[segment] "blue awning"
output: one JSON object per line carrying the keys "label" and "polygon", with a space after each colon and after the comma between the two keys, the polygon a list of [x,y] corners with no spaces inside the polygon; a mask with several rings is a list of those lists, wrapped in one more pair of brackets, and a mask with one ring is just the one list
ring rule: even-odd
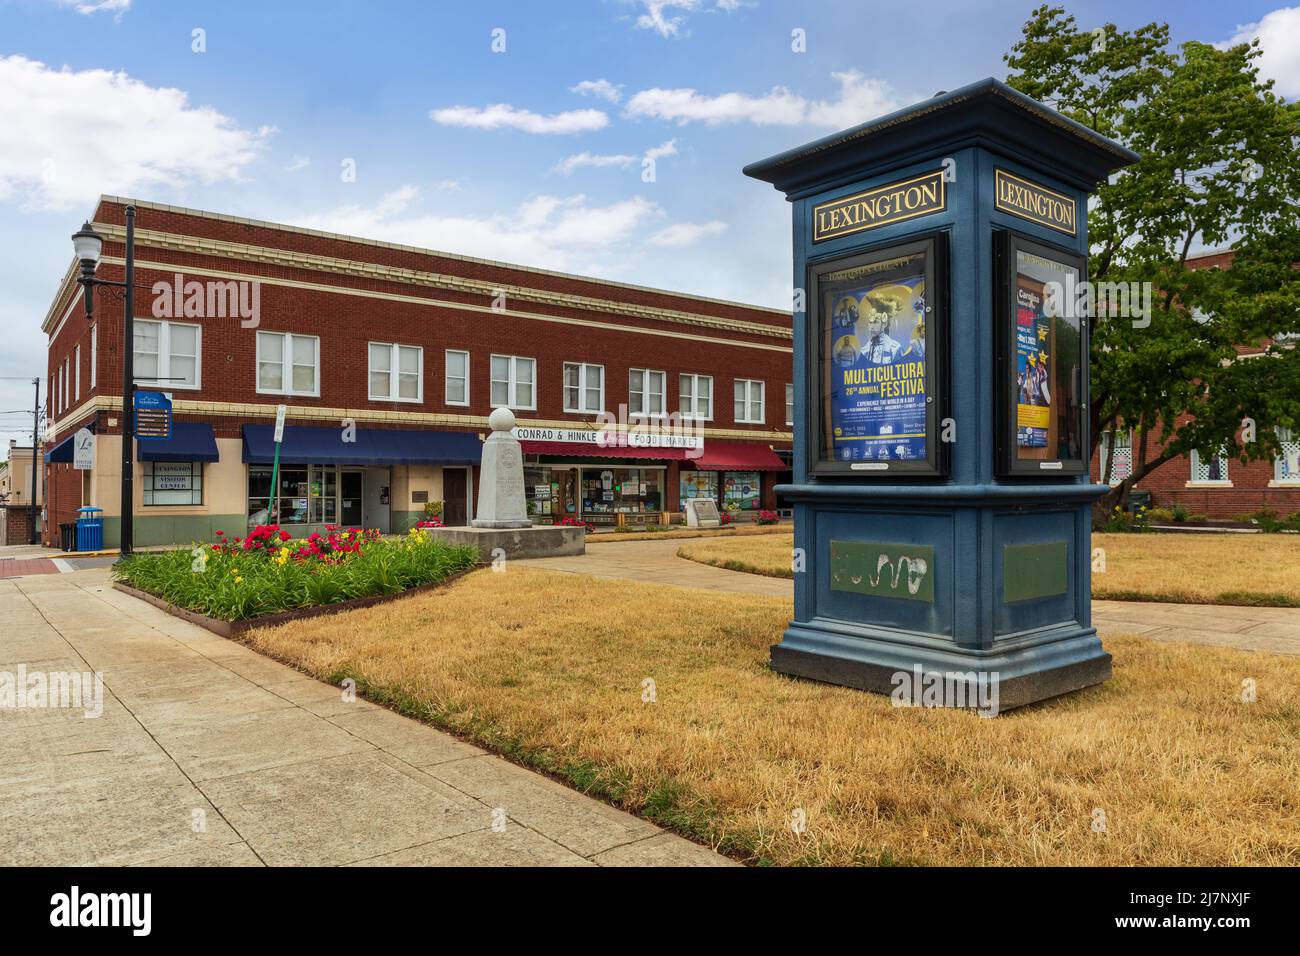
{"label": "blue awning", "polygon": [[[355,429],[352,441],[344,441],[345,429],[301,426],[285,426],[279,461],[289,464],[373,465],[378,466],[419,464],[436,465],[476,465],[480,463],[482,446],[475,434],[462,432],[444,432],[400,429]],[[274,458],[273,425],[243,425],[243,461],[250,463],[270,464]]]}
{"label": "blue awning", "polygon": [[219,456],[213,428],[210,424],[173,422],[171,428],[171,436],[167,439],[141,437],[137,439],[138,461],[217,461]]}
{"label": "blue awning", "polygon": [[74,433],[55,445],[50,451],[45,454],[44,459],[46,463],[72,463],[74,450],[73,445],[73,441],[75,437]]}

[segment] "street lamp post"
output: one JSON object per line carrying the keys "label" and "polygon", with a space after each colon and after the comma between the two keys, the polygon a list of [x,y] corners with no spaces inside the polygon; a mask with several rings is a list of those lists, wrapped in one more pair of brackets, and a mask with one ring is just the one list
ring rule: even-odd
{"label": "street lamp post", "polygon": [[96,286],[122,289],[124,297],[124,315],[122,353],[122,403],[123,407],[122,428],[120,549],[122,556],[131,554],[133,543],[133,485],[135,422],[134,413],[133,328],[134,314],[134,237],[135,207],[128,204],[125,208],[126,223],[125,258],[125,282],[119,282],[97,279],[95,273],[102,250],[103,239],[87,222],[72,237],[75,253],[80,263],[81,274],[78,280],[83,287],[83,299],[87,321],[93,321],[93,291]]}

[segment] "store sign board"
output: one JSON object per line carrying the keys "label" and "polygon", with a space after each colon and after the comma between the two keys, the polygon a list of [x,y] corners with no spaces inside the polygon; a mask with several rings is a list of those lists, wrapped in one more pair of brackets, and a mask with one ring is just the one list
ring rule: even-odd
{"label": "store sign board", "polygon": [[999,210],[1072,236],[1077,235],[1077,205],[1074,199],[999,168],[995,170],[995,207]]}
{"label": "store sign board", "polygon": [[155,491],[191,491],[194,487],[194,470],[191,462],[168,462],[158,461],[152,463],[153,487]]}
{"label": "store sign board", "polygon": [[943,170],[936,170],[917,177],[888,184],[849,196],[816,205],[813,210],[813,243],[819,242],[943,211],[946,207],[946,190]]}
{"label": "store sign board", "polygon": [[518,426],[510,432],[517,440],[553,442],[608,448],[630,447],[643,448],[704,449],[703,436],[657,430],[617,432],[600,431],[585,429],[571,429],[528,426]]}
{"label": "store sign board", "polygon": [[134,396],[135,424],[135,433],[136,437],[167,439],[171,438],[172,404],[170,399],[165,393],[157,391],[137,391]]}
{"label": "store sign board", "polygon": [[95,435],[88,428],[81,428],[75,434],[73,444],[73,462],[75,470],[92,470],[94,461]]}

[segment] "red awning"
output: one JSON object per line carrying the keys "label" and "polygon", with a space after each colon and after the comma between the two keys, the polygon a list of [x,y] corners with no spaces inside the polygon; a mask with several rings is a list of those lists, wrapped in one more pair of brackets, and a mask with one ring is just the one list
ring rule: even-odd
{"label": "red awning", "polygon": [[705,440],[702,457],[687,460],[698,470],[719,471],[781,471],[788,470],[790,466],[781,460],[769,446],[757,444],[716,442]]}
{"label": "red awning", "polygon": [[520,441],[521,449],[524,454],[563,456],[573,458],[592,458],[680,460],[685,459],[686,451],[681,449],[605,446],[597,444],[582,444],[566,442]]}

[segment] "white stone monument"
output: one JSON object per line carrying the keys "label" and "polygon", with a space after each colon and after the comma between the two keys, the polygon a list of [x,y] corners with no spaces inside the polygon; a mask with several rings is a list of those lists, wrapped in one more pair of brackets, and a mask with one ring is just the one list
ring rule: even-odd
{"label": "white stone monument", "polygon": [[488,420],[492,433],[484,443],[481,462],[477,514],[471,523],[473,527],[492,529],[531,528],[532,523],[527,514],[523,470],[523,458],[519,442],[511,433],[515,425],[515,417],[509,408],[499,407],[492,412]]}
{"label": "white stone monument", "polygon": [[482,561],[498,569],[502,558],[519,559],[575,555],[585,553],[585,529],[580,526],[534,526],[527,515],[522,452],[519,442],[511,433],[515,425],[514,415],[507,407],[494,409],[488,420],[492,432],[484,444],[480,463],[477,513],[469,527],[436,528],[429,532],[434,538],[456,544],[476,547]]}

